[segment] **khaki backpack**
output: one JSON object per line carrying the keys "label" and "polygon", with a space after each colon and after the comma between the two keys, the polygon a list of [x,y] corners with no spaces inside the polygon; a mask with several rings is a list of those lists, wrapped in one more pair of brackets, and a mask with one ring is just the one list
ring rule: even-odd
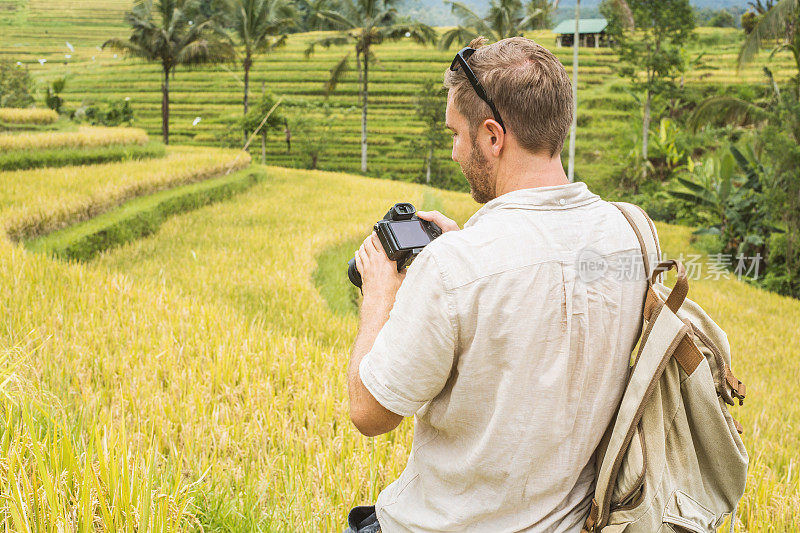
{"label": "khaki backpack", "polygon": [[[621,403],[596,453],[597,476],[594,497],[583,531],[609,533],[714,532],[734,510],[744,491],[748,456],[740,436],[743,428],[729,414],[727,406],[745,398],[745,386],[732,374],[730,349],[726,334],[697,304],[687,298],[688,282],[684,266],[676,260],[661,262],[659,245],[652,222],[642,209],[632,204],[615,203],[632,226],[641,246],[644,266],[648,279],[641,334]],[[672,290],[662,284],[661,273],[674,268],[678,275]]]}

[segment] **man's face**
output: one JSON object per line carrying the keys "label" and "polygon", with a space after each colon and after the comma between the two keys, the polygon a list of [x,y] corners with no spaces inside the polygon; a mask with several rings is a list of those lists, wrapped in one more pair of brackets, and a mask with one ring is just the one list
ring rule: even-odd
{"label": "man's face", "polygon": [[456,108],[453,102],[452,90],[448,94],[446,113],[446,127],[453,132],[453,140],[452,159],[458,162],[469,184],[472,197],[479,203],[485,203],[495,198],[495,183],[496,179],[494,167],[484,153],[479,141],[479,131],[473,139],[470,134],[468,120]]}

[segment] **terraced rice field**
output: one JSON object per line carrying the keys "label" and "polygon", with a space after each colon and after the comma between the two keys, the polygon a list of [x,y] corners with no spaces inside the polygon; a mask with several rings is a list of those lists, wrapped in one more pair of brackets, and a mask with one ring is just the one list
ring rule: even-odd
{"label": "terraced rice field", "polygon": [[[322,263],[351,250],[388,206],[400,199],[440,209],[462,224],[478,207],[466,194],[339,173],[256,166],[268,177],[232,199],[169,218],[154,235],[112,249],[85,263],[65,262],[31,252],[20,242],[112,211],[129,199],[143,200],[247,166],[250,158],[234,150],[171,145],[162,159],[0,172],[0,450],[0,528],[13,531],[132,530],[277,531],[341,531],[348,507],[369,501],[402,470],[410,450],[411,424],[407,421],[391,434],[368,440],[349,423],[345,382],[348,354],[358,321],[325,285],[339,271]],[[693,280],[689,292],[729,334],[736,373],[749,387],[745,406],[732,408],[751,456],[748,484],[734,531],[767,532],[800,530],[800,480],[798,462],[800,407],[792,399],[800,364],[795,340],[800,304],[736,280]],[[0,18],[14,25],[0,26],[0,54],[21,58],[43,81],[72,71],[66,101],[75,106],[85,93],[99,100],[131,95],[142,128],[155,138],[159,133],[157,68],[97,52],[94,47],[109,35],[125,35],[125,28],[115,21],[125,6],[115,1],[94,12],[84,3],[0,0]],[[383,176],[415,172],[419,165],[402,148],[420,128],[412,113],[413,92],[420,79],[439,77],[450,53],[406,45],[386,45],[376,51],[385,69],[375,69],[371,132],[373,173]],[[588,50],[582,55],[580,167],[595,190],[613,184],[614,163],[635,105],[610,70],[613,58],[607,50]],[[174,141],[195,142],[195,134],[216,135],[225,117],[239,114],[238,83],[226,72],[209,68],[176,75]],[[307,62],[302,57],[305,36],[293,36],[285,53],[258,62],[255,79],[266,78],[273,92],[285,95],[287,113],[322,98],[318,89],[340,50],[324,51]],[[688,83],[714,83],[738,78],[725,66],[735,55],[736,43],[726,31],[701,31],[713,55]],[[337,148],[322,161],[328,166],[358,167],[358,118],[355,112],[336,126]],[[690,228],[657,224],[666,255],[691,254]],[[303,164],[272,138],[269,161],[290,165]],[[354,105],[357,93],[351,80],[332,100],[338,106]],[[761,83],[757,65],[739,74],[739,81]],[[70,61],[62,63],[66,40],[76,48]],[[783,60],[776,62],[779,76],[788,75]],[[204,118],[196,127],[187,126],[198,113]],[[558,51],[569,68],[568,51]]]}
{"label": "terraced rice field", "polygon": [[[130,97],[139,125],[155,138],[160,134],[160,67],[96,49],[109,36],[125,37],[129,34],[121,19],[123,2],[108,3],[95,18],[89,11],[74,10],[56,25],[42,3],[30,2],[25,25],[4,26],[0,39],[0,56],[24,62],[42,81],[69,74],[65,97],[67,107],[75,108],[83,102],[103,102]],[[403,42],[382,44],[375,51],[380,61],[370,72],[369,148],[370,175],[404,179],[420,176],[423,162],[414,156],[410,143],[423,128],[413,110],[414,95],[423,80],[440,80],[454,53]],[[577,174],[600,192],[612,191],[616,185],[619,159],[628,149],[635,132],[637,105],[611,68],[617,59],[609,49],[581,49],[579,89],[580,104],[577,149]],[[178,71],[171,83],[171,143],[217,145],[228,124],[241,114],[242,73],[218,66]],[[320,49],[308,59],[303,55],[308,43],[322,34],[298,34],[289,36],[288,45],[275,54],[259,57],[251,74],[251,97],[259,97],[263,81],[267,90],[284,98],[280,109],[289,119],[290,129],[303,116],[314,120],[320,111],[309,110],[304,104],[324,101],[322,87],[331,67],[347,50],[343,48]],[[741,36],[737,30],[699,29],[698,39],[689,52],[689,58],[705,51],[701,66],[686,76],[688,86],[709,87],[721,84],[763,84],[761,65],[757,62],[737,74],[735,60]],[[360,167],[360,113],[356,107],[358,102],[357,75],[353,70],[330,98],[330,104],[340,109],[343,116],[334,126],[330,136],[336,141],[320,158],[321,169],[355,171]],[[282,131],[271,133],[266,153],[269,164],[300,167],[308,165],[302,132],[294,131],[292,152],[287,154]],[[529,35],[554,51],[571,73],[571,50],[554,48],[554,36],[546,30]],[[778,56],[770,63],[779,80],[789,76],[789,58]],[[436,155],[453,169],[458,169],[449,159],[449,148],[443,148]],[[71,54],[66,45],[67,40],[75,49]],[[37,59],[48,59],[42,66]]]}
{"label": "terraced rice field", "polygon": [[[407,421],[392,434],[373,439],[362,438],[349,423],[345,383],[348,352],[356,331],[356,316],[332,311],[312,281],[318,258],[330,249],[361,238],[384,208],[401,197],[418,205],[433,201],[462,224],[477,207],[466,194],[428,190],[416,185],[346,175],[268,167],[268,179],[234,199],[169,219],[156,235],[116,248],[85,264],[67,264],[30,253],[4,240],[0,244],[0,313],[0,343],[31,390],[64,415],[79,440],[107,430],[112,443],[126,427],[126,445],[152,455],[147,464],[109,452],[75,452],[105,466],[120,461],[134,472],[108,491],[138,483],[183,509],[177,516],[183,528],[204,530],[337,531],[349,506],[374,500],[379,490],[400,473],[410,449],[411,424]],[[794,389],[798,354],[790,341],[800,314],[798,301],[763,292],[733,279],[693,281],[690,296],[700,302],[728,332],[734,351],[734,371],[747,381],[749,395],[745,406],[734,408],[752,458],[747,494],[741,505],[737,531],[789,531],[800,526],[796,504],[800,490],[796,470],[798,407],[784,398]],[[690,229],[658,224],[665,254],[687,253]],[[56,205],[37,197],[34,186],[14,202],[47,213]],[[104,194],[102,183],[85,180],[84,201]],[[75,488],[75,502],[67,498],[62,505],[102,517],[101,506],[84,511]],[[34,468],[35,447],[16,452]],[[7,202],[0,209],[3,220],[18,218]],[[63,195],[68,185],[54,185],[46,195]],[[74,467],[80,480],[89,471]],[[315,224],[309,224],[307,213],[315,213]],[[784,319],[767,323],[764,316]]]}

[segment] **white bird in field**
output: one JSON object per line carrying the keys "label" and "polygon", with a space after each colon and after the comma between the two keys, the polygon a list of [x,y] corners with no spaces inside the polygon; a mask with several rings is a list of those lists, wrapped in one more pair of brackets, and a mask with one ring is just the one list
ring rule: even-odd
{"label": "white bird in field", "polygon": [[74,52],[74,47],[68,42],[66,42],[66,46],[69,48],[70,52]]}
{"label": "white bird in field", "polygon": [[22,66],[22,62],[21,61],[17,61],[17,66]]}
{"label": "white bird in field", "polygon": [[129,101],[130,99],[129,95],[128,97],[127,95],[125,98],[125,101]]}
{"label": "white bird in field", "polygon": [[95,61],[95,56],[92,56],[92,61]]}
{"label": "white bird in field", "polygon": [[73,56],[70,54],[65,54],[65,58],[68,59],[69,59]]}
{"label": "white bird in field", "polygon": [[47,60],[42,58],[37,60],[41,65],[45,65],[44,64]]}
{"label": "white bird in field", "polygon": [[201,117],[197,117],[193,120],[192,125],[193,126],[194,126],[198,124],[201,120]]}
{"label": "white bird in field", "polygon": [[117,58],[118,56],[119,55],[115,54],[114,53],[113,58]]}

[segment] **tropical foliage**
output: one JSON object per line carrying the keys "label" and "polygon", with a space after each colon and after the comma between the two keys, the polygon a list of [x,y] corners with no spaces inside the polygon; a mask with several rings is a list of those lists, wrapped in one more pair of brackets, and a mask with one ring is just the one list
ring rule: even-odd
{"label": "tropical foliage", "polygon": [[243,49],[242,53],[237,55],[244,70],[244,95],[243,100],[244,116],[248,113],[250,70],[253,64],[255,54],[269,52],[285,45],[287,37],[286,32],[296,24],[297,13],[293,5],[284,0],[228,0],[228,22],[233,28],[237,38]]}
{"label": "tropical foliage", "polygon": [[692,37],[694,28],[693,12],[688,0],[667,0],[663,1],[645,0],[605,0],[600,9],[609,21],[608,34],[620,59],[619,74],[629,80],[632,90],[644,94],[642,116],[641,150],[643,159],[647,161],[652,106],[654,97],[665,93],[675,86],[674,79],[688,65],[680,52]]}
{"label": "tropical foliage", "polygon": [[549,12],[549,4],[538,6],[535,0],[528,4],[527,10],[520,0],[490,0],[488,12],[485,16],[481,16],[461,2],[447,1],[450,5],[453,13],[459,17],[461,22],[457,27],[444,32],[438,45],[445,50],[452,47],[453,43],[469,43],[474,37],[483,36],[492,41],[498,41],[502,39],[521,35],[526,30],[541,27]]}
{"label": "tropical foliage", "polygon": [[126,20],[133,31],[128,39],[112,38],[104,42],[102,48],[109,47],[146,60],[160,63],[163,75],[162,88],[162,134],[164,143],[169,144],[169,77],[180,66],[187,66],[232,60],[234,56],[233,47],[223,39],[215,20],[195,21],[189,19],[188,12],[193,5],[190,0],[149,0],[138,0],[132,10],[126,14]]}
{"label": "tropical foliage", "polygon": [[[329,47],[333,45],[349,45],[354,48],[356,68],[358,72],[360,90],[359,95],[361,111],[361,172],[367,172],[367,118],[369,83],[369,65],[378,62],[372,48],[386,41],[395,41],[406,38],[421,44],[434,43],[437,33],[429,26],[416,22],[409,22],[399,19],[397,10],[394,6],[395,0],[343,0],[338,11],[325,10],[318,12],[319,17],[341,30],[337,35],[320,39],[311,43],[305,52],[307,57],[313,54],[316,46]],[[352,52],[347,52],[330,71],[330,77],[324,86],[329,93],[335,89],[342,76],[350,67],[350,56]]]}

